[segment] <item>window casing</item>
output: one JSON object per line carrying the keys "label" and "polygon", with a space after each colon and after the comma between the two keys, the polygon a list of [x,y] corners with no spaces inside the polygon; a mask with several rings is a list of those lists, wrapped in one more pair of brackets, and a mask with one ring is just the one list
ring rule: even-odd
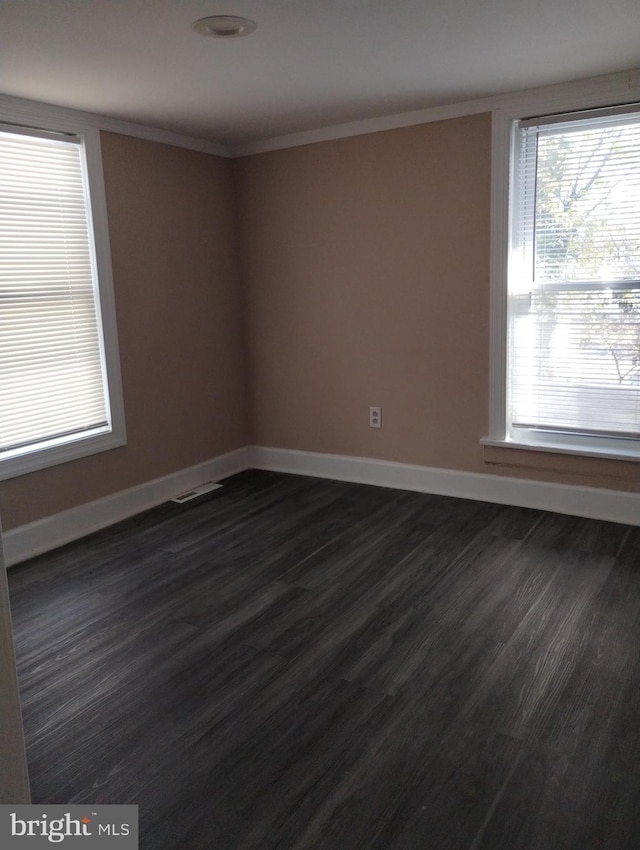
{"label": "window casing", "polygon": [[494,241],[493,384],[492,436],[485,443],[637,459],[640,451],[640,107],[634,106],[546,116],[536,119],[510,119],[498,130],[509,143],[509,181],[494,187],[494,210],[501,192],[508,208],[507,228],[499,228],[493,239],[504,240],[506,251]]}
{"label": "window casing", "polygon": [[125,434],[107,228],[98,131],[88,128],[53,131],[7,123],[0,125],[0,363],[0,478],[6,478],[125,444]]}

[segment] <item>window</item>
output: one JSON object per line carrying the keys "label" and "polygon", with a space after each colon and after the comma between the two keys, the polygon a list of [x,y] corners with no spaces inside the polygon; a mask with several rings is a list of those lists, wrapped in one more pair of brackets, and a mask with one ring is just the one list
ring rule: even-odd
{"label": "window", "polygon": [[[108,251],[104,214],[94,197],[102,198],[99,180],[89,181],[89,160],[99,167],[99,142],[97,133],[69,134],[0,124],[0,477],[6,478],[125,443]],[[93,223],[96,212],[103,220],[102,239],[95,239]]]}
{"label": "window", "polygon": [[511,124],[511,176],[509,188],[509,250],[505,265],[507,273],[503,379],[501,440],[539,449],[586,451],[624,457],[638,455],[640,448],[640,107],[619,107],[515,121]]}

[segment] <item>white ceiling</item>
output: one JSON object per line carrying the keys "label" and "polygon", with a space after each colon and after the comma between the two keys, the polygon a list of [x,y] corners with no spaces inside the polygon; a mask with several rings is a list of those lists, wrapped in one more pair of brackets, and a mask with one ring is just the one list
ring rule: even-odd
{"label": "white ceiling", "polygon": [[[640,0],[224,0],[0,0],[0,91],[7,94],[70,107],[234,146],[307,130],[635,68],[640,65]],[[196,18],[216,14],[242,15],[256,20],[258,31],[244,39],[207,39],[194,33],[189,26]]]}

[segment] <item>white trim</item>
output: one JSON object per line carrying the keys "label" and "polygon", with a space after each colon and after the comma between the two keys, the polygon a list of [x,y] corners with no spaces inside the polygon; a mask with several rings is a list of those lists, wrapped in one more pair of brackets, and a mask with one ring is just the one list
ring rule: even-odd
{"label": "white trim", "polygon": [[103,340],[112,428],[112,436],[116,445],[126,445],[126,431],[124,402],[121,375],[118,330],[111,254],[110,235],[102,159],[102,152],[100,134],[96,128],[90,128],[84,133],[89,196],[91,213],[91,222],[95,247],[98,284],[98,308]]}
{"label": "white trim", "polygon": [[44,123],[47,128],[65,130],[71,124],[85,128],[92,128],[193,150],[226,158],[231,158],[235,154],[231,147],[214,141],[191,137],[171,131],[73,109],[0,94],[0,114],[3,120],[14,123]]}
{"label": "white trim", "polygon": [[[640,450],[635,442],[632,448],[626,448],[614,447],[615,440],[605,441],[605,438],[599,438],[607,448],[597,446],[594,439],[589,445],[580,446],[573,436],[574,442],[554,442],[552,437],[545,435],[540,442],[527,442],[510,439],[497,440],[483,437],[480,441],[481,445],[501,448],[550,453],[566,454],[589,457],[597,457],[605,459],[620,460],[631,462],[640,462]],[[622,440],[618,441],[626,446],[632,441]]]}
{"label": "white trim", "polygon": [[252,446],[248,455],[253,468],[319,477],[434,494],[544,510],[590,518],[640,526],[640,494],[611,490],[534,481],[493,475],[435,468],[364,458]]}
{"label": "white trim", "polygon": [[92,247],[94,288],[97,324],[102,347],[106,400],[110,414],[110,426],[107,432],[73,436],[71,439],[43,441],[31,451],[4,456],[0,461],[0,481],[93,454],[126,445],[126,428],[120,365],[118,334],[112,271],[109,230],[99,130],[54,110],[55,116],[48,110],[46,114],[35,111],[20,113],[18,109],[5,111],[3,107],[4,98],[0,95],[0,115],[2,119],[49,131],[60,131],[78,136],[86,181],[85,185],[88,225]]}
{"label": "white trim", "polygon": [[511,478],[495,475],[434,468],[367,458],[299,451],[256,446],[247,446],[178,472],[5,532],[3,539],[7,566],[11,566],[99,530],[169,500],[176,495],[209,480],[219,480],[250,468],[317,477],[537,509],[640,526],[640,494]]}
{"label": "white trim", "polygon": [[438,121],[498,110],[535,113],[541,110],[559,111],[565,109],[620,104],[640,97],[640,70],[636,69],[598,77],[482,98],[330,126],[233,145],[185,135],[160,128],[91,113],[0,94],[0,115],[9,121],[24,122],[30,120],[46,121],[47,125],[53,127],[57,121],[63,126],[68,122],[193,150],[226,158],[238,158],[249,155]]}
{"label": "white trim", "polygon": [[491,244],[490,357],[489,435],[486,439],[491,444],[503,444],[507,436],[507,395],[506,356],[508,341],[507,312],[509,256],[512,244],[510,194],[513,178],[513,154],[515,122],[526,117],[625,104],[640,101],[640,70],[626,72],[504,96],[502,104],[493,111],[492,122]]}
{"label": "white trim", "polygon": [[493,438],[498,439],[505,437],[506,383],[506,361],[507,293],[503,282],[507,279],[510,241],[509,224],[509,193],[510,177],[508,169],[504,168],[505,156],[508,163],[511,137],[511,120],[504,111],[495,111],[492,116],[492,153],[490,267],[490,364],[489,429]]}
{"label": "white trim", "polygon": [[224,478],[248,468],[249,453],[247,448],[241,448],[180,471],[28,524],[5,532],[3,539],[7,566],[12,566],[20,562],[75,540],[160,504],[206,481]]}
{"label": "white trim", "polygon": [[26,452],[16,451],[14,453],[4,452],[0,458],[0,481],[7,480],[94,454],[112,450],[126,445],[125,425],[124,420],[116,424],[121,424],[121,430],[115,427],[103,433],[104,429],[84,434],[73,434],[65,438],[55,438],[49,441],[42,441],[36,448]]}
{"label": "white trim", "polygon": [[448,105],[432,107],[421,110],[384,116],[315,129],[242,144],[235,147],[233,156],[239,157],[277,150],[395,129],[492,111],[494,99],[489,98]]}
{"label": "white trim", "polygon": [[239,157],[277,150],[438,121],[498,110],[536,113],[538,110],[555,111],[572,108],[578,109],[595,106],[620,104],[640,97],[640,71],[632,70],[598,77],[477,99],[352,122],[240,144],[232,148],[232,156]]}

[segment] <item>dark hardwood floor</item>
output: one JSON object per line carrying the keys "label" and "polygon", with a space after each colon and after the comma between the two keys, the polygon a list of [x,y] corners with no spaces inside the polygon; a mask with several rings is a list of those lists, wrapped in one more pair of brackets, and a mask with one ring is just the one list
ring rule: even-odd
{"label": "dark hardwood floor", "polygon": [[188,505],[168,504],[11,570],[9,574],[33,800],[45,803],[138,803],[142,849],[224,850],[359,850],[586,850],[640,847],[640,528],[523,509],[266,472],[249,472],[227,480],[223,489]]}

